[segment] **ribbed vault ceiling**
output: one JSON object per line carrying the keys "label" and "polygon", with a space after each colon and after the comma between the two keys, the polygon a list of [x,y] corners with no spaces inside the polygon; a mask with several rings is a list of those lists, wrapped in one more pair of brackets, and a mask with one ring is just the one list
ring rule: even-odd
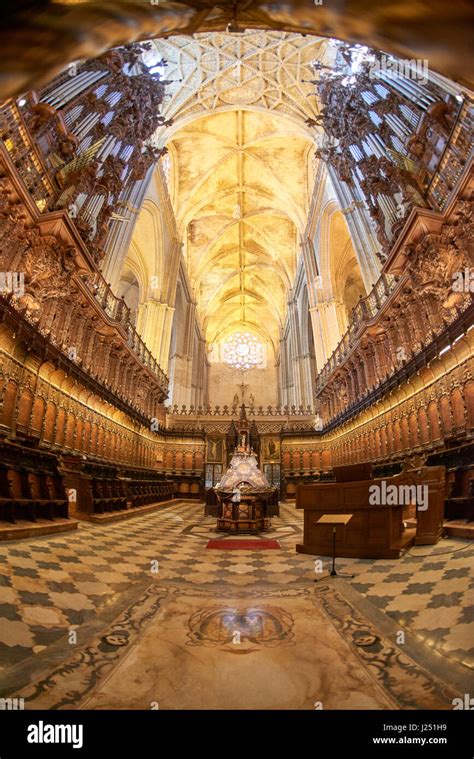
{"label": "ribbed vault ceiling", "polygon": [[[158,59],[167,60],[166,79],[171,80],[167,87],[167,96],[161,110],[165,118],[175,120],[173,129],[203,113],[234,106],[250,106],[286,115],[301,123],[309,117],[314,118],[319,111],[314,86],[311,82],[315,77],[312,62],[322,60],[334,53],[334,47],[330,41],[317,37],[281,32],[248,31],[242,34],[209,33],[153,40],[153,48],[144,58],[150,66]],[[167,142],[170,130],[160,130],[159,142]]]}
{"label": "ribbed vault ceiling", "polygon": [[273,114],[236,109],[202,117],[179,130],[169,144],[172,165],[171,180],[175,213],[185,244],[185,253],[189,275],[195,291],[200,317],[207,341],[211,344],[235,328],[249,328],[257,331],[276,347],[280,328],[284,322],[289,289],[294,279],[300,236],[305,226],[312,183],[312,156],[314,146],[309,138],[285,120]]}
{"label": "ribbed vault ceiling", "polygon": [[163,115],[174,120],[173,126],[159,133],[158,141],[167,144],[171,157],[170,191],[202,324],[208,344],[212,344],[236,328],[256,331],[276,348],[285,317],[289,290],[294,279],[301,235],[305,228],[313,182],[313,140],[304,120],[318,113],[314,88],[307,80],[314,78],[311,61],[323,59],[331,50],[329,43],[318,38],[275,32],[248,32],[242,35],[202,34],[193,39],[181,37],[155,41],[157,56],[168,61],[166,77],[173,80]]}

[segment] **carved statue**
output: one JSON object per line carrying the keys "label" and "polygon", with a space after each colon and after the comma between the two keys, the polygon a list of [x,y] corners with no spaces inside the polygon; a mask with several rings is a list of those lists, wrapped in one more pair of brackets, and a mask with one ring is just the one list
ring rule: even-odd
{"label": "carved statue", "polygon": [[444,131],[450,131],[452,124],[452,120],[453,106],[443,101],[438,101],[429,106],[427,110],[427,113],[430,119],[431,123],[436,122]]}

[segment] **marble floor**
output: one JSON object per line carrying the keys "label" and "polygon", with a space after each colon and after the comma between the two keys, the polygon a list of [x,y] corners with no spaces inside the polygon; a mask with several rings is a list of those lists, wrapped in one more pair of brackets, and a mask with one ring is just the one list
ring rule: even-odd
{"label": "marble floor", "polygon": [[204,517],[202,504],[179,502],[128,522],[105,526],[82,523],[77,533],[26,540],[0,545],[0,696],[23,696],[26,708],[243,709],[369,709],[452,708],[452,699],[474,688],[474,615],[473,611],[474,545],[463,539],[446,539],[435,546],[415,547],[398,560],[339,560],[338,567],[356,577],[315,583],[315,557],[295,553],[295,543],[301,542],[302,516],[292,505],[281,505],[281,516],[273,520],[271,537],[279,540],[280,550],[250,551],[206,550],[207,541],[214,536],[214,519]]}

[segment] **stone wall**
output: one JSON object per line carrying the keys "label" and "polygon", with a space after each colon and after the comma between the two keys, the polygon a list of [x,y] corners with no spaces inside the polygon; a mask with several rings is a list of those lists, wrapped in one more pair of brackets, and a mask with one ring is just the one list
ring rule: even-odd
{"label": "stone wall", "polygon": [[251,369],[242,374],[223,363],[211,364],[209,371],[209,397],[213,404],[232,406],[235,393],[239,396],[239,402],[243,401],[240,386],[243,381],[246,386],[245,392],[245,403],[249,403],[250,393],[255,397],[255,404],[266,406],[270,405],[275,406],[278,401],[278,383],[276,367],[270,364],[261,369]]}

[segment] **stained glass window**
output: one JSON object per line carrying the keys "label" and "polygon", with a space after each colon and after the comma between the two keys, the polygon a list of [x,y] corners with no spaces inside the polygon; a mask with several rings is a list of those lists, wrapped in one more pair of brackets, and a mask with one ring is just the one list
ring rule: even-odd
{"label": "stained glass window", "polygon": [[224,354],[226,363],[236,369],[245,370],[258,366],[263,363],[263,347],[258,338],[250,333],[236,332],[230,336],[224,344]]}

